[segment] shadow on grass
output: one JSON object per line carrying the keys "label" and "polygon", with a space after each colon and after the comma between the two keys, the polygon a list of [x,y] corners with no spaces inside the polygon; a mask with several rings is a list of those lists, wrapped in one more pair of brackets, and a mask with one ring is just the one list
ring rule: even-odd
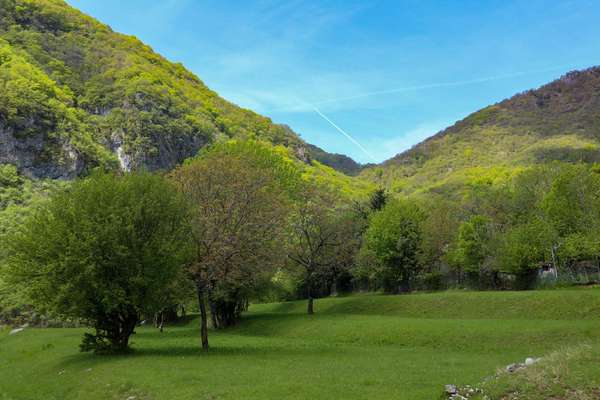
{"label": "shadow on grass", "polygon": [[[245,313],[238,325],[229,328],[216,330],[210,329],[209,335],[265,336],[266,335],[272,336],[279,332],[283,331],[291,326],[295,326],[294,321],[300,322],[322,318],[331,318],[335,316],[323,314],[321,317],[317,315],[293,314],[256,313]],[[161,333],[158,329],[150,327],[138,328],[132,340],[140,339],[152,341],[159,340],[197,338],[200,340],[200,329],[198,316],[192,316],[187,324],[170,325],[165,327],[165,331]]]}
{"label": "shadow on grass", "polygon": [[328,349],[320,347],[311,348],[307,347],[273,346],[238,346],[214,345],[206,352],[201,349],[200,344],[196,346],[187,345],[156,347],[133,347],[130,352],[118,355],[96,355],[89,353],[81,353],[65,356],[59,364],[59,368],[85,368],[96,365],[137,360],[150,362],[150,359],[162,359],[195,358],[199,361],[217,358],[240,357],[249,357],[253,359],[264,357],[286,358],[308,356],[317,356],[331,357],[339,353],[339,349]]}
{"label": "shadow on grass", "polygon": [[[400,315],[403,309],[398,307],[398,305],[406,295],[389,295],[377,293],[377,294],[363,295],[328,297],[319,298],[315,299],[315,309],[316,314],[345,314],[368,315],[390,315],[390,311]],[[285,302],[272,306],[265,312],[258,311],[257,314],[280,314],[307,315],[307,300],[296,300],[294,301]],[[391,310],[385,309],[386,306],[392,308]]]}
{"label": "shadow on grass", "polygon": [[164,332],[160,332],[157,328],[149,328],[137,329],[135,335],[133,335],[131,339],[134,341],[139,338],[143,338],[144,340],[169,339],[185,338],[194,337],[200,337],[200,327],[186,327],[168,326],[164,328]]}
{"label": "shadow on grass", "polygon": [[272,308],[270,312],[277,313],[289,313],[293,312],[298,313],[302,311],[306,311],[305,306],[306,308],[306,301],[296,300],[298,301],[293,301],[283,302],[278,304]]}
{"label": "shadow on grass", "polygon": [[[287,342],[264,340],[269,337],[275,337],[277,332],[284,331],[286,326],[290,324],[294,325],[294,320],[301,321],[316,317],[302,314],[292,314],[250,313],[244,315],[239,325],[227,329],[210,331],[209,338],[214,343],[208,352],[203,351],[200,346],[200,337],[199,326],[192,326],[191,322],[198,322],[198,315],[189,315],[186,320],[167,326],[162,333],[155,328],[147,326],[138,328],[136,334],[131,337],[132,348],[130,352],[122,355],[95,355],[91,353],[77,353],[64,357],[59,364],[62,368],[77,367],[86,368],[90,366],[126,360],[130,360],[150,358],[168,358],[195,357],[200,360],[217,357],[254,357],[261,356],[292,357],[312,355],[322,355],[333,356],[339,350],[324,348],[320,346],[311,347],[305,346],[296,346]],[[236,336],[250,338],[261,338],[263,345],[247,345],[233,346],[217,343],[223,339],[227,341]],[[192,345],[188,343],[198,343]]]}

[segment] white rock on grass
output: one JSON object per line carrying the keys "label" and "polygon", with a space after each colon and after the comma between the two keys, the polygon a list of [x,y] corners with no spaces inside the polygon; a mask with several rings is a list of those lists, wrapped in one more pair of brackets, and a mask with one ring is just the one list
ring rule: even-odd
{"label": "white rock on grass", "polygon": [[453,395],[457,394],[458,391],[456,386],[451,384],[447,385],[445,385],[445,393],[449,395]]}
{"label": "white rock on grass", "polygon": [[18,333],[24,330],[26,328],[14,328],[16,329],[12,329],[9,333],[9,335],[13,335]]}
{"label": "white rock on grass", "polygon": [[540,361],[540,358],[534,358],[530,357],[525,360],[525,365],[528,366],[532,365]]}

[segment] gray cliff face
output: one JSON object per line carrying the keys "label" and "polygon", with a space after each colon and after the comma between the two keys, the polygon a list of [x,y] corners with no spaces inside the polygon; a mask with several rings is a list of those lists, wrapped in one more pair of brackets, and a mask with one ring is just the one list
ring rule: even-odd
{"label": "gray cliff face", "polygon": [[[54,179],[74,179],[86,170],[86,160],[67,140],[48,137],[47,133],[41,132],[31,135],[21,135],[13,130],[0,124],[0,164],[10,164],[15,165],[21,174],[30,178],[39,179],[47,178]],[[177,136],[173,135],[166,135],[153,138],[152,145],[152,151],[139,151],[135,153],[128,153],[126,144],[119,134],[114,134],[107,146],[116,156],[122,171],[146,170],[150,171],[169,170],[180,164],[187,158],[195,156],[201,148],[208,144],[206,136],[202,134]]]}
{"label": "gray cliff face", "polygon": [[204,134],[184,135],[179,136],[173,135],[163,135],[154,137],[149,150],[138,150],[133,152],[128,150],[126,140],[123,140],[120,134],[116,133],[112,135],[110,148],[118,159],[121,170],[126,171],[144,170],[148,171],[169,170],[180,164],[186,159],[195,156],[201,148],[207,145],[209,141]]}
{"label": "gray cliff face", "polygon": [[22,137],[12,129],[0,124],[0,164],[14,164],[22,174],[31,178],[73,179],[83,171],[85,165],[82,156],[66,141],[47,137],[46,133],[42,132]]}
{"label": "gray cliff face", "polygon": [[136,169],[143,168],[150,171],[161,170],[169,170],[180,164],[186,159],[195,156],[201,148],[208,144],[207,138],[201,134],[180,136],[172,135],[164,135],[154,138],[154,147],[158,150],[149,154],[143,154],[140,158]]}

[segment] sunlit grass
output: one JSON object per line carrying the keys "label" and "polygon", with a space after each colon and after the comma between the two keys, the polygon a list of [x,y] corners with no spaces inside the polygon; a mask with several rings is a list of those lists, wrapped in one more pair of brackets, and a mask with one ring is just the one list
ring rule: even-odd
{"label": "sunlit grass", "polygon": [[426,400],[438,398],[445,383],[473,383],[493,374],[497,368],[529,356],[541,356],[561,347],[577,343],[596,343],[600,341],[600,289],[526,292],[452,292],[403,296],[362,295],[317,300],[315,316],[304,315],[305,301],[253,306],[238,328],[211,333],[211,350],[207,355],[200,352],[197,318],[167,329],[163,334],[150,327],[140,328],[133,340],[135,351],[131,355],[105,357],[78,353],[77,348],[83,329],[28,329],[14,336],[0,335],[0,399],[126,399],[131,396],[141,399],[394,399]]}

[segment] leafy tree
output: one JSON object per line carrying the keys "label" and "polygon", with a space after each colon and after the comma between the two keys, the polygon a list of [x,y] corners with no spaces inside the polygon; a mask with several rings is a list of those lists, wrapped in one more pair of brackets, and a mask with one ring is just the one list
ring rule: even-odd
{"label": "leafy tree", "polygon": [[364,251],[371,255],[374,261],[378,277],[382,280],[385,291],[396,293],[409,291],[411,280],[420,269],[420,252],[422,237],[422,224],[424,217],[422,210],[413,202],[406,200],[389,202],[380,212],[374,213],[364,239]]}
{"label": "leafy tree", "polygon": [[[366,221],[372,213],[379,211],[384,207],[388,200],[389,196],[387,192],[383,188],[379,188],[372,192],[371,193],[366,201],[359,201],[355,200],[353,204],[353,210],[357,217],[361,218]],[[365,228],[366,230],[366,223]]]}
{"label": "leafy tree", "polygon": [[527,223],[513,227],[502,236],[497,256],[498,269],[503,272],[514,274],[517,279],[516,283],[518,289],[528,289],[532,287],[538,270],[542,264],[551,261],[551,253],[552,245],[556,239],[556,233],[550,226],[539,219],[534,219]]}
{"label": "leafy tree", "polygon": [[440,270],[447,261],[448,255],[453,243],[456,239],[456,233],[460,223],[459,221],[460,205],[440,197],[441,196],[429,197],[420,202],[425,212],[425,218],[422,225],[423,232],[422,249],[421,255],[423,264],[430,272],[434,273]]}
{"label": "leafy tree", "polygon": [[558,254],[561,259],[572,261],[593,260],[598,261],[600,258],[600,234],[596,231],[592,231],[572,234],[565,237],[562,245]]}
{"label": "leafy tree", "polygon": [[[11,233],[19,228],[36,203],[43,200],[47,193],[59,187],[64,187],[66,183],[60,181],[42,180],[31,180],[19,174],[15,166],[7,164],[0,164],[0,270],[4,264],[8,249],[6,244]],[[27,319],[31,316],[32,307],[22,295],[18,293],[8,284],[2,281],[0,276],[0,318],[8,322]]]}
{"label": "leafy tree", "polygon": [[192,238],[194,245],[194,258],[190,271],[196,285],[201,315],[201,336],[203,349],[208,349],[207,315],[206,300],[210,304],[215,327],[225,327],[236,323],[247,304],[249,295],[265,273],[273,273],[285,256],[285,246],[281,245],[292,198],[300,181],[299,171],[285,150],[255,141],[231,141],[215,145],[173,172],[172,176],[189,203],[191,210]]}
{"label": "leafy tree", "polygon": [[333,257],[334,258],[328,275],[329,293],[336,294],[340,291],[345,292],[352,290],[354,283],[354,279],[353,272],[357,265],[357,259],[362,243],[365,222],[351,209],[343,205],[334,211],[332,222],[336,229],[337,233],[337,243],[332,247]]}
{"label": "leafy tree", "polygon": [[581,165],[564,167],[552,182],[540,205],[546,219],[556,230],[561,236],[587,230],[592,226],[598,226],[600,222],[600,176],[590,171],[588,167]]}
{"label": "leafy tree", "polygon": [[388,200],[389,196],[387,192],[383,188],[379,188],[374,191],[371,195],[369,199],[369,207],[372,212],[379,211],[384,208]]}
{"label": "leafy tree", "polygon": [[[307,314],[314,314],[314,299],[320,281],[334,274],[334,269],[337,261],[344,263],[348,260],[342,260],[343,256],[335,251],[341,246],[340,230],[336,224],[335,199],[324,188],[313,185],[309,185],[305,190],[292,219],[291,229],[292,243],[289,258],[302,269],[303,280],[308,300],[307,307]],[[341,256],[336,261],[336,255]]]}
{"label": "leafy tree", "polygon": [[7,279],[22,288],[32,303],[41,309],[64,317],[82,319],[95,329],[94,334],[86,333],[81,347],[81,351],[110,352],[122,352],[128,348],[129,340],[141,315],[153,313],[165,306],[164,301],[169,295],[170,285],[179,277],[186,256],[187,242],[186,209],[175,188],[161,177],[147,174],[119,176],[104,174],[97,174],[88,179],[74,182],[70,188],[59,191],[32,212],[17,231],[8,238]]}
{"label": "leafy tree", "polygon": [[455,267],[466,272],[471,281],[477,281],[478,283],[481,276],[484,272],[484,264],[490,252],[488,243],[491,235],[490,228],[490,221],[487,217],[479,215],[474,215],[460,225],[454,251],[451,257]]}

